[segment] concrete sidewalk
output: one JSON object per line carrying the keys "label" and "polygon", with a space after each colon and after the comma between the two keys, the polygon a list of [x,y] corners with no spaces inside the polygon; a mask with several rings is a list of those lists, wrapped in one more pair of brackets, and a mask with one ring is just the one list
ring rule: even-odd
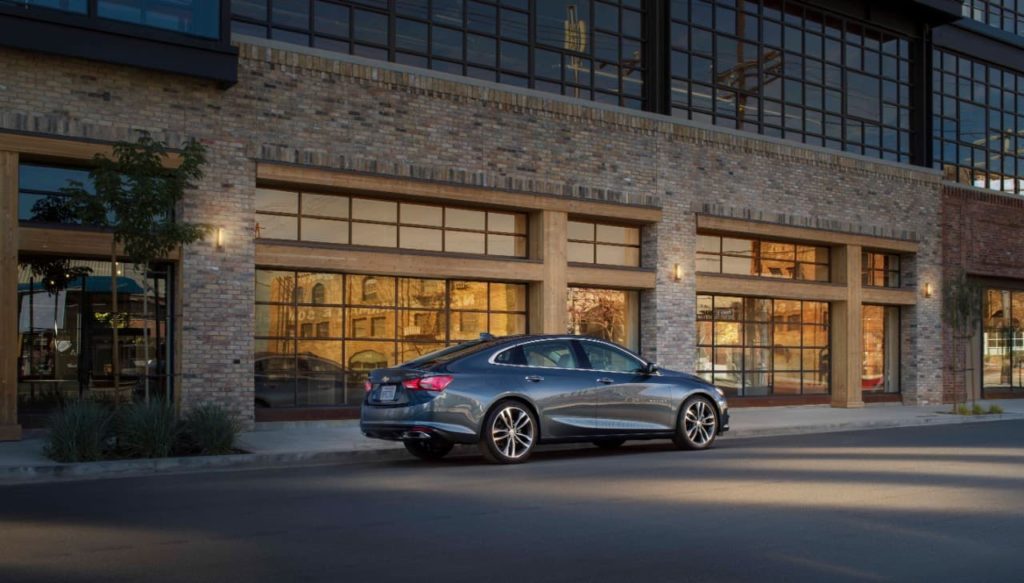
{"label": "concrete sidewalk", "polygon": [[[40,431],[31,432],[20,442],[0,443],[0,484],[201,471],[367,461],[403,458],[407,456],[401,443],[367,439],[360,433],[357,421],[264,423],[239,436],[238,447],[248,453],[236,455],[112,461],[69,464],[53,462],[42,455],[46,435]],[[731,409],[731,430],[721,438],[728,439],[930,425],[955,424],[1024,419],[1024,399],[1016,400],[982,401],[983,407],[998,403],[1004,410],[1002,415],[966,416],[951,415],[949,405],[917,407],[889,404],[870,405],[860,409],[835,409],[828,406],[809,406]],[[544,449],[580,447],[573,445],[548,446]],[[465,452],[475,448],[460,448]]]}

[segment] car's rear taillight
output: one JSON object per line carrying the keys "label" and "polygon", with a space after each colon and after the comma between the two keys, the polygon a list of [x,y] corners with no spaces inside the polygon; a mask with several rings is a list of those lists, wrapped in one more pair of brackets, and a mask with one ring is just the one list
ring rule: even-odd
{"label": "car's rear taillight", "polygon": [[366,392],[370,392],[372,390],[373,384],[370,380],[366,380],[364,383],[364,389]]}
{"label": "car's rear taillight", "polygon": [[452,381],[454,376],[448,375],[436,375],[405,380],[402,384],[404,388],[410,390],[443,391]]}

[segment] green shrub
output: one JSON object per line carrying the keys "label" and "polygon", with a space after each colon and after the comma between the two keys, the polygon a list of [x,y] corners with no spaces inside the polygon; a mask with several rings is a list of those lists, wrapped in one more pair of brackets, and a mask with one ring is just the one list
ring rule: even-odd
{"label": "green shrub", "polygon": [[972,406],[971,413],[973,415],[982,415],[986,412],[985,411],[981,405],[976,403]]}
{"label": "green shrub", "polygon": [[176,446],[180,432],[173,405],[161,399],[155,399],[147,403],[137,403],[126,406],[119,411],[115,428],[118,451],[125,457],[157,458],[168,457]]}
{"label": "green shrub", "polygon": [[52,414],[49,420],[49,433],[43,454],[56,461],[67,463],[101,460],[104,456],[106,441],[110,434],[112,414],[105,406],[89,401],[77,401],[69,404],[62,409]]}
{"label": "green shrub", "polygon": [[183,424],[183,444],[191,451],[204,455],[221,455],[231,453],[233,449],[239,426],[228,411],[216,404],[206,403],[194,407],[186,414]]}
{"label": "green shrub", "polygon": [[1002,407],[996,404],[993,404],[989,406],[988,413],[991,414],[1002,414],[1005,412],[1004,411]]}
{"label": "green shrub", "polygon": [[971,411],[967,406],[966,404],[962,404],[957,407],[957,414],[960,415],[971,415]]}

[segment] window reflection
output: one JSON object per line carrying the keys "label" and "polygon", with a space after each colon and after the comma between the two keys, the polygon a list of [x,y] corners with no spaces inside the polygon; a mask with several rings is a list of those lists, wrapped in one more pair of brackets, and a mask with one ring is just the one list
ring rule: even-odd
{"label": "window reflection", "polygon": [[733,395],[740,396],[816,394],[829,392],[830,359],[829,352],[829,309],[827,303],[745,297],[699,295],[697,311],[697,369],[699,375]]}
{"label": "window reflection", "polygon": [[526,334],[526,285],[511,283],[277,271],[260,269],[256,276],[256,404],[271,407],[329,405],[355,405],[362,401],[365,372],[384,366],[392,366],[458,341],[478,338],[483,331],[499,335]]}
{"label": "window reflection", "polygon": [[984,296],[982,329],[983,384],[984,388],[1024,389],[1024,291],[1001,289],[986,289]]}
{"label": "window reflection", "polygon": [[264,2],[236,0],[232,3],[232,31],[431,69],[638,109],[642,107],[644,87],[644,60],[643,3],[636,0],[549,0],[534,3],[502,1],[444,2],[425,3],[415,2],[377,3],[343,0],[268,0],[270,19]]}
{"label": "window reflection", "polygon": [[698,272],[746,275],[826,282],[830,280],[830,256],[828,247],[796,244],[777,241],[749,239],[700,234],[698,240],[696,263]]}
{"label": "window reflection", "polygon": [[639,340],[638,335],[639,325],[638,292],[632,291],[574,287],[569,289],[567,299],[568,333],[591,336],[619,344],[635,351],[639,349]]}

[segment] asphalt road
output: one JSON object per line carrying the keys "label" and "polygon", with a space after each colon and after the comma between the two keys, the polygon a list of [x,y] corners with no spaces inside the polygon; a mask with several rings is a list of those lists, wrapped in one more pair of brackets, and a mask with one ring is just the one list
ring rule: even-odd
{"label": "asphalt road", "polygon": [[681,453],[662,443],[628,446],[612,453],[592,449],[542,453],[523,466],[495,467],[469,456],[434,463],[402,461],[0,487],[0,581],[397,581],[423,583],[438,581],[513,582],[564,581],[1024,581],[1024,422],[993,423],[743,440],[722,440],[709,452]]}

